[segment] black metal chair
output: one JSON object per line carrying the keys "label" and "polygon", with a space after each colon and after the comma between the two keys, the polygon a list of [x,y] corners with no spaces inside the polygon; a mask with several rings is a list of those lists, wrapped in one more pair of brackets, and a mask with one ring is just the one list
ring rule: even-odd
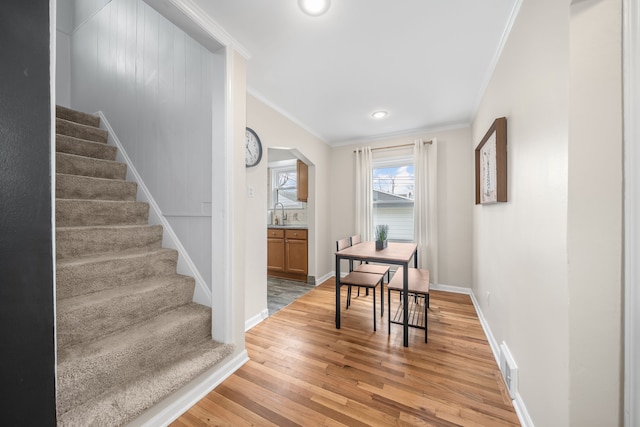
{"label": "black metal chair", "polygon": [[[372,289],[373,299],[373,323],[374,331],[377,331],[376,306],[376,294],[375,290],[378,285],[381,285],[381,289],[380,293],[381,297],[381,316],[384,315],[384,297],[383,284],[384,274],[367,273],[351,270],[351,261],[350,263],[349,273],[344,277],[340,279],[340,284],[348,286],[346,307],[348,309],[351,304],[351,293],[353,286],[363,287],[367,289]],[[336,247],[338,251],[345,249],[351,246],[349,238],[336,241]]]}

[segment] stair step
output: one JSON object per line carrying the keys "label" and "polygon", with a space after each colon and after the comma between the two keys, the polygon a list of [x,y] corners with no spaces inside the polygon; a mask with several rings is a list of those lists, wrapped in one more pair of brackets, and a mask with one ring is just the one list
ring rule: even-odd
{"label": "stair step", "polygon": [[153,279],[166,275],[172,275],[176,273],[178,254],[176,250],[163,248],[153,251],[111,254],[93,257],[76,258],[58,261],[56,267],[56,296],[58,300],[128,285],[134,283]]}
{"label": "stair step", "polygon": [[95,142],[64,135],[56,134],[56,151],[71,154],[99,159],[115,161],[117,150],[116,146],[99,142]]}
{"label": "stair step", "polygon": [[56,227],[56,256],[58,260],[111,253],[158,250],[161,246],[163,229],[161,225],[114,225],[108,226],[66,227]]}
{"label": "stair step", "polygon": [[188,303],[192,302],[195,283],[193,278],[181,275],[172,275],[152,279],[127,286],[114,288],[103,291],[65,299],[58,301],[56,306],[57,320],[57,344],[59,349],[75,345],[81,342],[94,340],[130,325],[144,321],[156,315]]}
{"label": "stair step", "polygon": [[89,126],[95,127],[99,127],[100,121],[100,117],[96,115],[91,114],[75,110],[70,108],[57,105],[56,108],[56,117],[70,121],[80,123]]}
{"label": "stair step", "polygon": [[56,172],[71,175],[77,175],[101,178],[125,180],[127,168],[126,164],[117,162],[57,152],[56,155]]}
{"label": "stair step", "polygon": [[210,337],[211,327],[211,308],[194,303],[189,303],[97,340],[58,350],[57,385],[57,405],[60,413],[64,413],[74,406],[79,405],[107,391],[112,387],[124,384],[140,376],[141,371],[151,370],[165,365],[180,358],[187,348],[201,342]]}
{"label": "stair step", "polygon": [[73,199],[56,199],[55,218],[57,227],[91,226],[106,225],[124,225],[147,224],[148,220],[149,207],[148,203],[131,201],[92,200]]}
{"label": "stair step", "polygon": [[56,134],[65,135],[77,138],[106,144],[108,140],[108,131],[95,127],[85,125],[59,118],[56,118]]}
{"label": "stair step", "polygon": [[60,174],[56,174],[56,199],[85,199],[102,200],[125,201],[135,201],[137,192],[137,183],[128,181],[99,178],[76,175]]}
{"label": "stair step", "polygon": [[185,351],[183,355],[174,362],[152,370],[148,370],[136,380],[114,388],[99,396],[95,397],[65,413],[58,415],[58,426],[70,426],[93,425],[99,426],[114,425],[122,425],[132,420],[138,415],[207,370],[215,365],[232,353],[234,347],[230,344],[221,344],[207,339]]}

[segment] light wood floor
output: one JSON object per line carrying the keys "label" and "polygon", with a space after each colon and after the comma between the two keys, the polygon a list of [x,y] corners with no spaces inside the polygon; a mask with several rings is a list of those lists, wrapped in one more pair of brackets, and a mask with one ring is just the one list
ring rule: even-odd
{"label": "light wood floor", "polygon": [[[342,326],[340,330],[335,329],[335,281],[330,279],[249,331],[246,336],[246,345],[251,360],[181,417],[173,423],[174,427],[197,426],[390,426],[520,426],[518,420],[469,296],[432,291],[429,313],[429,344],[424,344],[424,330],[410,328],[409,348],[402,347],[402,326],[393,324],[390,336],[387,327],[387,306],[384,318],[380,318],[378,305],[378,331],[373,333],[371,296],[352,297],[352,306],[347,310],[342,309]],[[346,296],[346,289],[342,290],[342,302]]]}

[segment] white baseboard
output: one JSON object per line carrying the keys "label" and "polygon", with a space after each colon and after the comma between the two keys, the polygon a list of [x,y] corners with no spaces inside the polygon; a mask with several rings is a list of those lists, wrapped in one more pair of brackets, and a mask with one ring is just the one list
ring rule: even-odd
{"label": "white baseboard", "polygon": [[[498,342],[493,335],[488,323],[485,318],[473,291],[469,288],[468,292],[471,297],[473,304],[481,324],[493,353],[497,365],[500,366],[500,351]],[[518,392],[512,402],[516,413],[522,426],[525,427],[534,427],[533,422],[526,408],[526,406],[521,396]]]}
{"label": "white baseboard", "polygon": [[335,276],[335,271],[331,271],[323,276],[315,279],[315,286],[317,286],[323,283],[331,278]]}
{"label": "white baseboard", "polygon": [[260,313],[245,321],[245,332],[251,329],[255,326],[260,323],[265,319],[269,317],[269,313],[268,308],[264,308]]}
{"label": "white baseboard", "polygon": [[433,290],[454,293],[471,295],[471,289],[467,287],[458,286],[442,284],[430,284],[430,289]]}
{"label": "white baseboard", "polygon": [[153,407],[127,425],[129,427],[150,427],[167,426],[182,415],[249,360],[248,353],[244,350],[236,356],[229,360],[221,366],[215,366],[208,371],[198,377],[163,401]]}

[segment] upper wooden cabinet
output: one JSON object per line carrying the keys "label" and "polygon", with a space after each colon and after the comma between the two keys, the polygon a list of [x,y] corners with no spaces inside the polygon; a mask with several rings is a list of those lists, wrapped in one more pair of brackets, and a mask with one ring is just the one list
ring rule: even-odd
{"label": "upper wooden cabinet", "polygon": [[303,202],[307,202],[308,198],[308,165],[301,161],[302,160],[297,160],[297,200]]}

